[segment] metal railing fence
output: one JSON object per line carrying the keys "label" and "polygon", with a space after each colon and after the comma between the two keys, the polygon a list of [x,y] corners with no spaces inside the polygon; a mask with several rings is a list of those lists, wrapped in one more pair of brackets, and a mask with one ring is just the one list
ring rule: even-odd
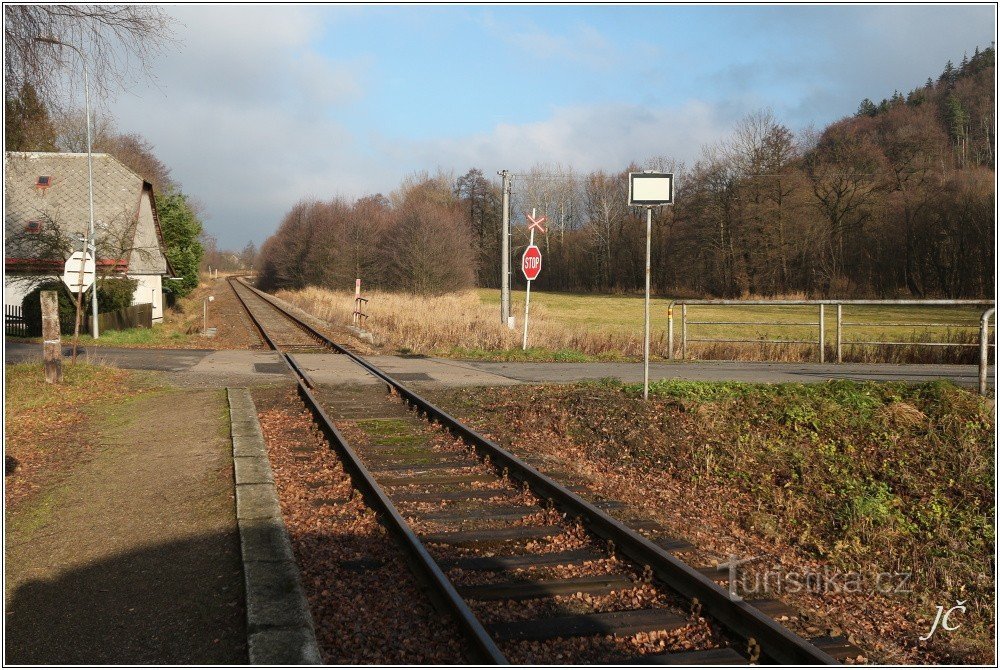
{"label": "metal railing fence", "polygon": [[[834,307],[836,315],[835,330],[835,354],[837,363],[842,363],[844,346],[976,347],[980,349],[980,391],[984,392],[989,350],[997,345],[990,341],[990,327],[995,332],[995,302],[991,300],[748,300],[692,299],[671,301],[668,307],[668,323],[667,342],[669,359],[675,359],[674,330],[674,307],[679,306],[681,311],[680,360],[687,359],[689,343],[716,343],[818,345],[818,362],[826,363],[826,307]],[[954,322],[844,321],[844,306],[896,307],[988,307],[977,321]],[[754,320],[691,320],[688,315],[688,308],[697,306],[780,307],[796,307],[811,306],[817,309],[815,320],[801,321]],[[979,330],[978,342],[949,342],[921,340],[897,341],[886,339],[845,339],[846,328],[871,330],[876,327],[907,327],[933,329]],[[692,337],[689,329],[693,326],[754,326],[787,327],[816,329],[816,339],[784,338],[709,337],[704,335]]]}

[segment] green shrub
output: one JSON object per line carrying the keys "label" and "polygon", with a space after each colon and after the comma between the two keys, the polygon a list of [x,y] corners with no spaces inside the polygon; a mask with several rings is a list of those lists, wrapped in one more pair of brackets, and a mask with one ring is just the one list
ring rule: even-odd
{"label": "green shrub", "polygon": [[[22,302],[23,316],[27,324],[29,333],[36,336],[41,334],[41,317],[40,292],[44,290],[55,290],[58,294],[60,329],[63,334],[73,334],[76,315],[76,296],[69,291],[62,281],[52,281],[38,286],[25,297]],[[98,278],[97,283],[99,295],[99,313],[105,313],[131,307],[138,280],[123,278]],[[87,332],[88,328],[92,290],[83,295],[81,303],[83,314],[81,321],[81,332]]]}

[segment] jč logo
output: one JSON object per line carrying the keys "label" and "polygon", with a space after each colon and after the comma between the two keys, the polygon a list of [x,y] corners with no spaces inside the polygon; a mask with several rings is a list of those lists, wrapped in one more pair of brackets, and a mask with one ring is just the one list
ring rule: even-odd
{"label": "j\u010d logo", "polygon": [[953,631],[959,628],[961,624],[957,624],[953,626],[949,625],[950,621],[950,617],[956,610],[964,614],[966,612],[965,601],[956,601],[956,605],[945,611],[942,605],[937,606],[936,616],[929,632],[924,636],[919,637],[919,641],[926,641],[930,639],[937,630],[939,626],[947,631]]}

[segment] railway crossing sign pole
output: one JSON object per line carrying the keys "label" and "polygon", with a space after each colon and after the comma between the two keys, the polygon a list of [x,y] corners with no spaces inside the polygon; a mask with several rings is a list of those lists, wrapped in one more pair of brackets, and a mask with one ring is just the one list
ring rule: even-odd
{"label": "railway crossing sign pole", "polygon": [[546,232],[543,224],[547,221],[545,216],[536,216],[536,211],[533,207],[531,216],[525,215],[529,223],[530,239],[529,244],[522,257],[522,271],[527,281],[525,301],[525,311],[522,350],[527,350],[528,332],[528,320],[531,282],[540,274],[542,257],[539,248],[534,245],[534,234],[536,229],[542,233]]}
{"label": "railway crossing sign pole", "polygon": [[645,275],[644,329],[644,353],[643,400],[648,399],[649,381],[650,314],[651,253],[652,208],[673,203],[673,173],[646,172],[629,174],[629,192],[628,202],[629,206],[642,207],[646,208],[646,242]]}

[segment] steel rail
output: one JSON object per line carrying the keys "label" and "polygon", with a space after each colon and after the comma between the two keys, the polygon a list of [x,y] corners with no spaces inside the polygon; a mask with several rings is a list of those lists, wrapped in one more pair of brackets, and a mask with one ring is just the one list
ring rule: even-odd
{"label": "steel rail", "polygon": [[510,476],[521,481],[543,500],[550,500],[570,516],[581,519],[596,536],[614,542],[615,550],[640,565],[648,566],[662,582],[692,601],[696,599],[706,612],[743,640],[758,643],[763,657],[781,664],[837,665],[839,661],[743,600],[734,600],[727,590],[660,547],[553,480],[414,392],[360,356],[331,340],[306,323],[277,304],[266,294],[253,287],[247,287],[330,347],[347,356],[385,383],[418,411],[462,439],[490,461],[497,470],[506,470]]}
{"label": "steel rail", "polygon": [[[277,348],[234,285],[234,290],[252,320],[262,332],[267,343],[280,354],[295,376],[298,393],[315,418],[321,429],[344,463],[355,485],[372,507],[380,511],[383,524],[401,540],[411,563],[434,590],[435,595],[448,607],[471,642],[478,657],[485,662],[504,665],[509,663],[501,651],[419,539],[403,518],[357,454],[333,423],[311,391],[299,364],[293,357]],[[314,329],[273,303],[266,301],[277,310],[329,346],[339,347]],[[259,295],[258,290],[241,283],[245,287]]]}

